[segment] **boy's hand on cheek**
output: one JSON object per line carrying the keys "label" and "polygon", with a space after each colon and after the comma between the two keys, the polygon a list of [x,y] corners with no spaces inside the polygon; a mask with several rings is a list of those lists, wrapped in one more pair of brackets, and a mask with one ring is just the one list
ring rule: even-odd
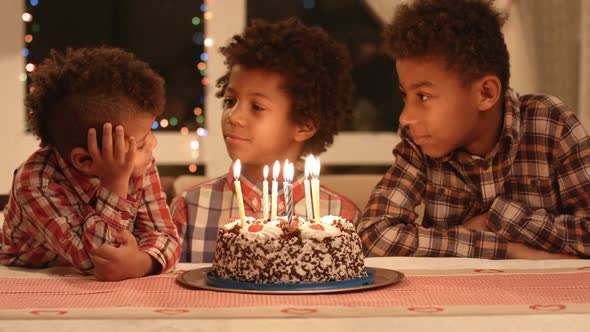
{"label": "boy's hand on cheek", "polygon": [[102,152],[98,147],[96,132],[93,128],[89,129],[88,134],[88,151],[92,159],[92,173],[100,177],[103,184],[106,188],[122,197],[127,197],[129,180],[134,168],[134,162],[136,151],[136,143],[133,137],[129,137],[129,148],[126,152],[124,130],[122,126],[117,126],[115,129],[114,140],[113,138],[112,125],[106,122],[103,127],[102,148]]}
{"label": "boy's hand on cheek", "polygon": [[112,231],[112,236],[119,244],[118,248],[105,243],[96,249],[92,256],[92,260],[95,268],[94,272],[96,279],[104,281],[117,281],[132,278],[142,277],[151,273],[154,271],[157,263],[146,253],[138,249],[137,242],[134,236],[128,230]]}

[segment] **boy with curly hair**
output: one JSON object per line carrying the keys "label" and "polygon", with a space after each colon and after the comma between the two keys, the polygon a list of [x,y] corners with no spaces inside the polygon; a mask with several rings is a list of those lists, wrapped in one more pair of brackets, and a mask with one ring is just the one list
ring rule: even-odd
{"label": "boy with curly hair", "polygon": [[[590,256],[590,139],[581,124],[559,99],[545,95],[519,95],[509,87],[509,56],[501,29],[505,19],[492,7],[490,0],[417,0],[400,6],[385,33],[385,40],[395,58],[405,105],[400,118],[402,140],[394,149],[395,162],[375,188],[357,228],[367,253],[374,256],[459,256],[463,257],[544,259],[586,257]],[[416,223],[415,206],[424,203],[425,211],[422,224]]]}
{"label": "boy with curly hair", "polygon": [[13,266],[42,267],[57,265],[72,265],[85,273],[94,274],[98,280],[122,280],[171,270],[178,260],[181,247],[160,183],[152,152],[157,142],[150,129],[156,116],[163,112],[165,101],[164,80],[147,65],[128,52],[113,48],[80,48],[63,52],[52,51],[33,75],[30,91],[26,98],[28,118],[32,131],[40,140],[40,149],[34,152],[15,172],[9,200],[4,212],[5,218],[0,249],[0,263]]}
{"label": "boy with curly hair", "polygon": [[[292,18],[277,23],[255,22],[240,35],[235,35],[226,46],[220,48],[227,66],[227,73],[217,81],[218,91],[217,96],[223,98],[222,128],[227,150],[232,160],[240,159],[242,164],[241,181],[246,215],[262,219],[261,197],[262,193],[263,167],[287,159],[295,162],[308,153],[320,154],[333,142],[333,137],[338,131],[341,120],[351,112],[352,79],[350,73],[350,60],[346,49],[321,29],[307,27],[298,19]],[[181,261],[202,262],[213,262],[217,231],[233,217],[239,215],[234,193],[232,170],[227,174],[190,188],[172,202],[171,208],[174,221],[178,228],[183,246]],[[360,215],[360,210],[350,200],[323,186],[320,195],[321,214],[338,215],[355,222]],[[305,215],[304,177],[300,175],[293,180],[294,212],[298,215]],[[278,197],[278,216],[286,212],[281,188]]]}

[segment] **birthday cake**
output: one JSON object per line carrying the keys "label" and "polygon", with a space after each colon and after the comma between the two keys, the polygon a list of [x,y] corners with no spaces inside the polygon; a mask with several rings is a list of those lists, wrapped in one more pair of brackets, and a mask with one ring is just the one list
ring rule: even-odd
{"label": "birthday cake", "polygon": [[318,222],[311,222],[295,215],[290,225],[285,218],[279,217],[275,220],[258,220],[247,216],[243,225],[239,218],[232,220],[218,231],[213,271],[217,278],[258,283],[283,283],[287,284],[349,280],[367,276],[365,269],[361,241],[352,224],[343,218],[335,216],[325,216]]}

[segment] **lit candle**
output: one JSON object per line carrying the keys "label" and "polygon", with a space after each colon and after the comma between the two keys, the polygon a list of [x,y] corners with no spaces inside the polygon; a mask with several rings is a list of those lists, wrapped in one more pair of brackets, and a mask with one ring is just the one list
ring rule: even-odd
{"label": "lit candle", "polygon": [[239,159],[237,159],[234,164],[234,184],[236,192],[236,196],[238,204],[240,218],[242,226],[244,226],[246,221],[245,216],[245,212],[242,192],[241,189],[241,185],[239,180],[241,169],[241,163]]}
{"label": "lit candle", "polygon": [[294,165],[287,160],[286,159],[283,169],[283,180],[284,180],[283,184],[284,196],[285,202],[286,214],[289,225],[291,225],[293,218],[293,197],[292,182],[294,171]]}
{"label": "lit candle", "polygon": [[312,177],[311,182],[312,192],[313,206],[314,218],[316,222],[320,222],[320,184],[319,180],[320,166],[320,162],[319,158],[315,158],[314,166],[311,173]]}
{"label": "lit candle", "polygon": [[269,212],[270,206],[269,201],[268,182],[267,180],[269,172],[269,168],[266,164],[263,169],[264,181],[263,180],[262,191],[263,219],[265,219],[269,218]]}
{"label": "lit candle", "polygon": [[311,192],[310,183],[310,178],[311,170],[314,164],[314,159],[313,155],[308,155],[305,162],[304,183],[306,208],[307,218],[309,221],[313,220],[313,208]]}
{"label": "lit candle", "polygon": [[277,216],[277,204],[278,188],[278,184],[277,179],[279,175],[280,169],[280,163],[276,160],[273,166],[273,177],[271,195],[271,220],[276,220]]}

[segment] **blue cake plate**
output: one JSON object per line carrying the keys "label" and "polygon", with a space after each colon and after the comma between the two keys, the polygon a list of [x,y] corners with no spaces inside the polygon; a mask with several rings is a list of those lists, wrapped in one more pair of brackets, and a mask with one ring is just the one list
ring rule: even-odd
{"label": "blue cake plate", "polygon": [[298,294],[321,293],[349,292],[377,288],[396,283],[404,278],[404,274],[398,271],[387,269],[369,267],[365,268],[369,276],[349,280],[339,281],[310,283],[290,284],[267,284],[248,282],[242,282],[218,278],[213,273],[211,267],[207,267],[184,272],[178,276],[177,281],[186,286],[210,290],[229,292],[271,294]]}

